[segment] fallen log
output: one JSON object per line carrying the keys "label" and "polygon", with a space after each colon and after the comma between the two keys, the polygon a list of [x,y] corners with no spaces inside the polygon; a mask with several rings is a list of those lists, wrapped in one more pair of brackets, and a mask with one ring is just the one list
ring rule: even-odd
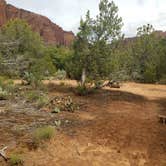
{"label": "fallen log", "polygon": [[6,151],[8,147],[4,147],[4,148],[0,150],[0,155],[6,162],[8,159],[8,158],[5,151]]}
{"label": "fallen log", "polygon": [[120,83],[116,81],[112,80],[113,81],[108,81],[107,83],[103,84],[102,88],[103,87],[106,87],[107,86],[111,88],[120,88]]}
{"label": "fallen log", "polygon": [[115,88],[120,88],[120,83],[116,81],[113,80],[111,81],[106,82],[101,85],[95,88],[98,89],[106,87]]}

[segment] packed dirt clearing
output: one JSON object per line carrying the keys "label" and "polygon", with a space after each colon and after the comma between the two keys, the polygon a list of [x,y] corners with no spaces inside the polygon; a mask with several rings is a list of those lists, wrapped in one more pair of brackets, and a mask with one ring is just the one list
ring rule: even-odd
{"label": "packed dirt clearing", "polygon": [[[124,83],[120,89],[116,89],[104,88],[86,96],[79,96],[72,92],[70,87],[77,84],[73,81],[64,81],[64,85],[59,85],[62,83],[51,81],[53,88],[49,93],[50,96],[66,96],[70,95],[76,103],[81,103],[80,109],[74,113],[62,112],[55,114],[33,110],[31,105],[25,105],[25,103],[20,101],[11,101],[11,103],[0,102],[0,110],[4,110],[7,104],[9,108],[7,113],[0,113],[0,143],[1,147],[8,146],[8,153],[17,149],[17,152],[22,153],[25,166],[110,166],[166,166],[166,124],[159,123],[158,114],[166,115],[166,85],[157,85],[130,83]],[[36,150],[29,150],[26,145],[29,140],[29,133],[36,127],[44,125],[53,125],[56,120],[61,120],[62,123],[60,127],[57,127],[55,137]],[[0,157],[0,166],[5,166],[6,164]],[[19,128],[23,132],[19,133]]]}

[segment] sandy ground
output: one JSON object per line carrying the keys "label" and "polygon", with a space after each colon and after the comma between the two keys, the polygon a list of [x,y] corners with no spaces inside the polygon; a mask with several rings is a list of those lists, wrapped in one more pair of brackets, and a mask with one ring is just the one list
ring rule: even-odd
{"label": "sandy ground", "polygon": [[[24,165],[27,166],[100,166],[166,166],[166,126],[158,122],[158,114],[166,114],[166,86],[162,85],[157,85],[130,83],[124,83],[120,89],[110,89],[106,88],[85,97],[76,96],[76,95],[66,89],[62,90],[56,87],[51,93],[53,95],[69,95],[79,102],[84,103],[84,106],[78,111],[74,113],[70,113],[62,112],[55,117],[61,119],[66,119],[71,123],[58,130],[54,139],[47,143],[47,145],[35,151],[30,151],[25,148],[24,151]],[[76,85],[74,81],[69,81],[64,84]]]}

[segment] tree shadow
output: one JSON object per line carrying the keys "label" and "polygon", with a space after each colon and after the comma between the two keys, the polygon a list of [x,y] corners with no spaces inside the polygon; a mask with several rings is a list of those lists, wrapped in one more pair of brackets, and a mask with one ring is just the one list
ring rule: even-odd
{"label": "tree shadow", "polygon": [[47,85],[46,85],[50,93],[51,92],[57,92],[61,93],[70,94],[75,95],[73,96],[80,98],[78,97],[85,98],[91,100],[97,100],[100,104],[103,100],[108,99],[112,101],[122,101],[134,103],[139,103],[148,101],[148,99],[146,97],[136,94],[129,92],[117,90],[107,89],[101,89],[93,90],[89,90],[90,93],[86,93],[88,94],[84,96],[81,96],[76,93],[76,87],[75,87],[68,85],[61,85],[52,83]]}
{"label": "tree shadow", "polygon": [[140,104],[146,102],[148,102],[148,99],[146,97],[136,94],[129,92],[117,90],[107,89],[99,89],[101,90],[97,90],[91,94],[90,94],[86,96],[85,97],[90,100],[94,100],[101,105],[102,104],[106,102],[111,103],[111,101],[114,102],[116,101],[121,102],[127,102],[131,103]]}
{"label": "tree shadow", "polygon": [[162,114],[166,115],[166,98],[162,98],[154,101],[157,103],[158,103],[161,108],[159,112]]}
{"label": "tree shadow", "polygon": [[113,100],[119,101],[134,102],[136,103],[148,101],[147,98],[141,95],[136,94],[129,92],[117,90],[110,90],[112,89],[108,90],[102,89],[103,93],[108,93],[112,101]]}
{"label": "tree shadow", "polygon": [[50,83],[46,85],[47,88],[49,92],[55,92],[64,93],[68,93],[72,92],[73,87],[69,85],[61,84]]}

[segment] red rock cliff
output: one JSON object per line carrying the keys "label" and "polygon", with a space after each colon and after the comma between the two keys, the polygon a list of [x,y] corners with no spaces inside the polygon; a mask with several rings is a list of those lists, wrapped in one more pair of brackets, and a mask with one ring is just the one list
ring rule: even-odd
{"label": "red rock cliff", "polygon": [[21,9],[19,9],[11,5],[6,3],[5,0],[0,0],[0,26],[1,26],[11,19],[18,18],[27,21],[34,31],[38,32],[43,38],[46,43],[51,44],[56,44],[61,45],[70,46],[74,39],[75,38],[73,33],[64,31],[62,28],[52,22],[46,17]]}

